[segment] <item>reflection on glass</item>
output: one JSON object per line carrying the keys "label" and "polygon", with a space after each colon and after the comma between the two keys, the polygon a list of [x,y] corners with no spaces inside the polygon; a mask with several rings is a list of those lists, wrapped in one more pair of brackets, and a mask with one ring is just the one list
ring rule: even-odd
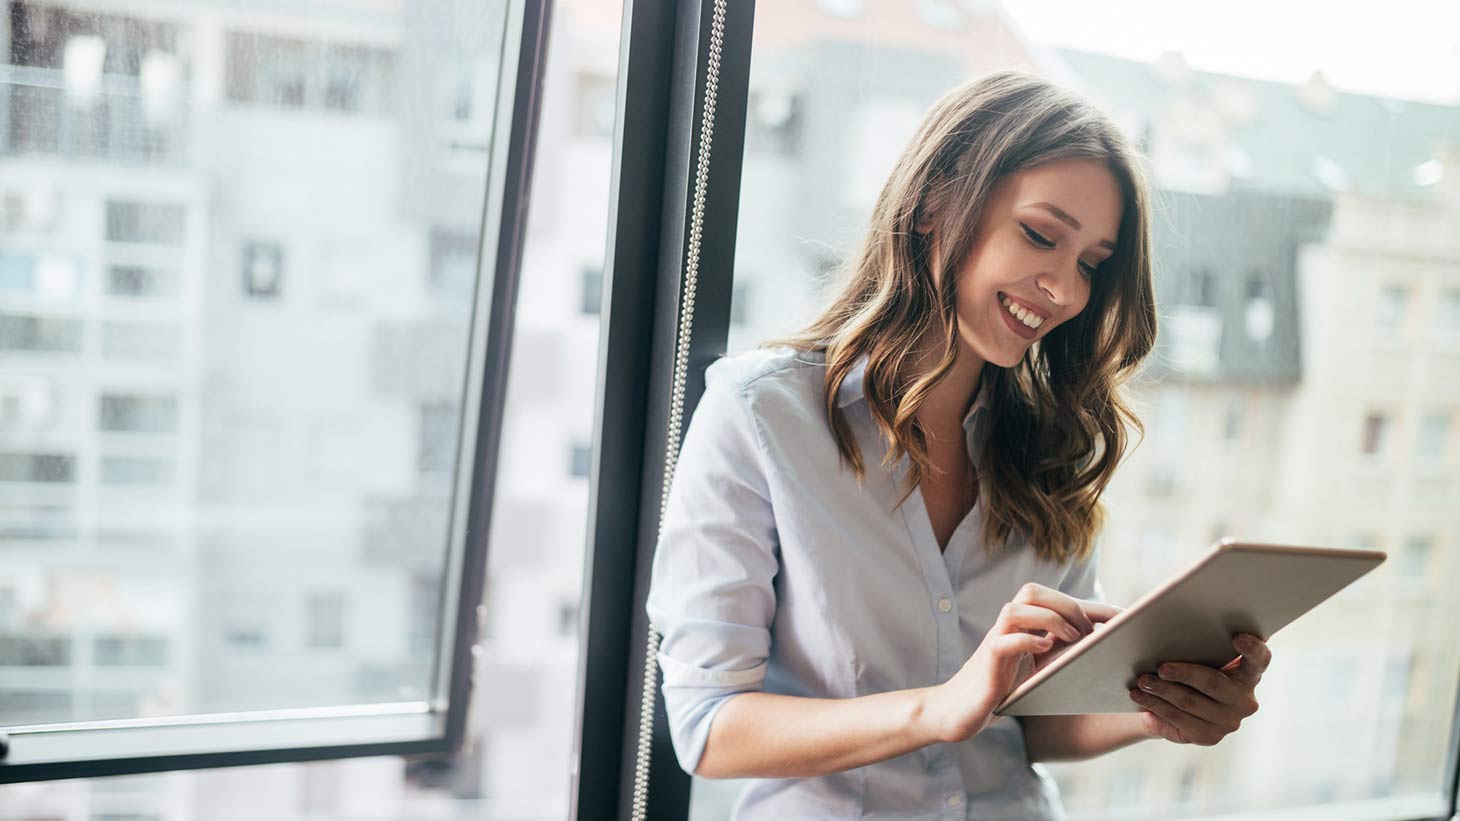
{"label": "reflection on glass", "polygon": [[[1072,818],[1168,818],[1376,801],[1393,817],[1438,813],[1446,746],[1460,673],[1460,646],[1442,628],[1460,615],[1460,600],[1444,592],[1460,583],[1460,531],[1451,512],[1460,502],[1460,457],[1452,443],[1460,374],[1453,248],[1422,264],[1406,249],[1460,213],[1460,192],[1448,170],[1460,167],[1460,106],[1330,87],[1321,76],[1296,85],[1208,71],[1173,51],[1155,60],[1092,52],[1043,41],[1044,32],[995,4],[965,4],[955,20],[931,5],[817,3],[757,5],[729,349],[741,351],[804,323],[825,294],[825,271],[854,250],[881,182],[931,100],[957,83],[998,68],[1024,68],[1070,84],[1105,108],[1147,154],[1159,201],[1154,225],[1161,324],[1157,351],[1132,389],[1148,430],[1105,494],[1111,509],[1101,576],[1110,600],[1126,605],[1224,535],[1262,540],[1384,549],[1392,561],[1275,639],[1278,662],[1257,691],[1263,710],[1220,746],[1208,749],[1149,741],[1091,761],[1050,765]],[[727,818],[745,782],[695,779],[692,817]],[[762,99],[793,100],[794,115],[787,120],[761,113]],[[795,140],[768,138],[775,122],[791,122]],[[1061,9],[1078,29],[1079,10]]]}

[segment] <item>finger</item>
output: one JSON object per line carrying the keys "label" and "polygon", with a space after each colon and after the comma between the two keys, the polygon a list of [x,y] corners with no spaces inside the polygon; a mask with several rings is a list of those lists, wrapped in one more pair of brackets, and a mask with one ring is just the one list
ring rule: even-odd
{"label": "finger", "polygon": [[1149,710],[1143,707],[1139,714],[1142,718],[1143,730],[1148,737],[1156,737],[1163,738],[1174,743],[1187,744],[1192,743],[1176,727]]}
{"label": "finger", "polygon": [[993,654],[997,657],[1008,659],[1016,658],[1024,654],[1037,654],[1046,652],[1053,647],[1054,640],[1048,637],[1025,633],[1011,633],[997,638],[992,645]]}
{"label": "finger", "polygon": [[1138,679],[1138,687],[1148,696],[1153,696],[1151,702],[1164,702],[1180,712],[1226,733],[1234,732],[1239,727],[1242,716],[1237,708],[1219,703],[1207,696],[1185,685],[1161,680],[1153,676],[1143,675]]}
{"label": "finger", "polygon": [[1204,694],[1214,701],[1227,705],[1235,705],[1245,702],[1250,696],[1251,688],[1238,681],[1234,680],[1232,676],[1206,666],[1179,662],[1167,662],[1158,666],[1157,675],[1161,680],[1182,684]]}
{"label": "finger", "polygon": [[1032,582],[1023,585],[1014,601],[1040,606],[1054,611],[1079,630],[1082,636],[1093,632],[1094,621],[1106,621],[1120,611],[1120,608],[1100,602],[1091,602],[1078,600],[1062,592]]}
{"label": "finger", "polygon": [[1078,641],[1083,635],[1078,628],[1068,622],[1055,611],[1039,606],[1013,601],[1006,603],[1001,613],[1000,620],[1006,629],[1037,629],[1049,632],[1052,636],[1070,642]]}
{"label": "finger", "polygon": [[1140,705],[1158,716],[1178,730],[1181,736],[1191,743],[1203,746],[1212,746],[1222,739],[1227,733],[1199,717],[1178,708],[1174,705],[1162,699],[1140,691],[1134,691],[1132,698]]}
{"label": "finger", "polygon": [[1272,656],[1269,646],[1257,636],[1250,634],[1240,634],[1234,638],[1233,644],[1244,658],[1251,661],[1253,671],[1259,676],[1268,669]]}

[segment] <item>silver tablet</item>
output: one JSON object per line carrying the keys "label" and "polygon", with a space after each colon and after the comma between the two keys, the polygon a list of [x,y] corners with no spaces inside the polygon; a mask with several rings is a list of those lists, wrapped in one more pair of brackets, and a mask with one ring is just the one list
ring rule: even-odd
{"label": "silver tablet", "polygon": [[993,712],[1000,716],[1139,712],[1142,708],[1127,696],[1140,674],[1153,672],[1161,662],[1187,662],[1221,668],[1239,655],[1231,643],[1237,633],[1249,633],[1266,640],[1283,627],[1382,563],[1387,555],[1381,551],[1249,543],[1223,538],[1196,562],[1146,594],[1088,636],[1058,652],[1056,657],[1015,689]]}

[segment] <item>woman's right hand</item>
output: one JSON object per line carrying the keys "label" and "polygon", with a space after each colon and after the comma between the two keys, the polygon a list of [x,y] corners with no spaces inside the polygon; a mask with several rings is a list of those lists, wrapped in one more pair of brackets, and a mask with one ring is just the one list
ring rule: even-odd
{"label": "woman's right hand", "polygon": [[948,742],[962,742],[980,733],[992,720],[994,710],[1011,691],[1053,659],[1055,653],[1095,631],[1095,626],[1111,619],[1123,609],[1112,604],[1076,599],[1062,592],[1034,583],[1027,583],[1005,607],[972,656],[953,677],[929,690],[923,716],[939,739]]}

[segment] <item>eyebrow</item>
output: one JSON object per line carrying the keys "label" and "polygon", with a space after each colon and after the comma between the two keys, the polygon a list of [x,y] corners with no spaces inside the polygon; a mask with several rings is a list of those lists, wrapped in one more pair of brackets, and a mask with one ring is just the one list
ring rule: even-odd
{"label": "eyebrow", "polygon": [[[1081,230],[1082,226],[1080,222],[1072,216],[1056,206],[1047,202],[1031,203],[1028,207],[1039,207],[1047,210],[1060,220],[1076,230]],[[1113,251],[1117,250],[1115,244],[1107,240],[1102,240],[1099,245]]]}

